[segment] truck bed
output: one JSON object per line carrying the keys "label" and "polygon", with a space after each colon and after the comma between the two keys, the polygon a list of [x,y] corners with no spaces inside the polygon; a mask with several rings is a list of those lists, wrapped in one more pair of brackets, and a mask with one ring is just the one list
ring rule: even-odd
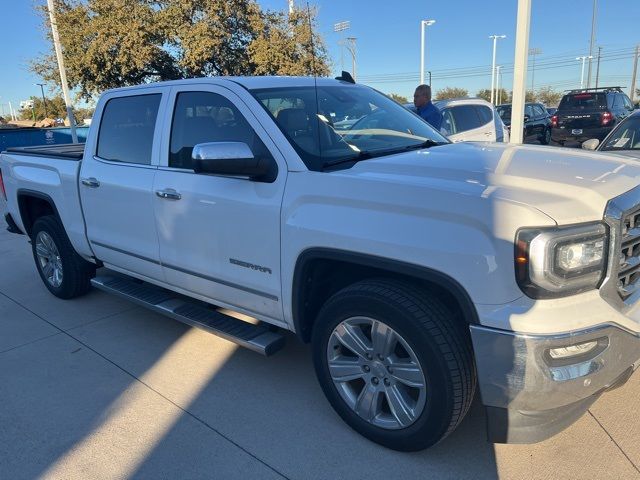
{"label": "truck bed", "polygon": [[45,145],[28,147],[18,147],[8,148],[6,151],[7,153],[23,155],[38,156],[76,161],[80,161],[84,155],[85,143],[72,144]]}

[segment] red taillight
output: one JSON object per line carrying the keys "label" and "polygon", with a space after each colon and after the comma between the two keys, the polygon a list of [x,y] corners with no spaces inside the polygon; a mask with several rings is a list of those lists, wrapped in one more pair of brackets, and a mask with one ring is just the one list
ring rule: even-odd
{"label": "red taillight", "polygon": [[0,169],[0,192],[5,201],[6,199],[7,201],[7,197],[5,189],[2,175],[2,171]]}
{"label": "red taillight", "polygon": [[612,121],[613,117],[611,113],[607,111],[608,112],[603,112],[601,115],[601,125],[604,126],[608,124],[608,123]]}
{"label": "red taillight", "polygon": [[556,115],[552,115],[550,121],[551,119],[551,126],[553,127],[557,127],[558,125],[558,116]]}

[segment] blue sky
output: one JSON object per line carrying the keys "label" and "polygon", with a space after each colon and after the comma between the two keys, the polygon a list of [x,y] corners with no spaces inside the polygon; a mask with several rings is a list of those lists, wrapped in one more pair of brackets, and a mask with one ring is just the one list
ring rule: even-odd
{"label": "blue sky", "polygon": [[[491,44],[490,34],[506,34],[507,38],[498,42],[497,63],[504,65],[504,86],[510,89],[512,73],[508,68],[513,64],[517,0],[397,0],[314,0],[319,9],[319,24],[337,73],[340,68],[340,49],[337,44],[339,37],[332,29],[335,22],[349,20],[352,26],[347,35],[357,37],[358,81],[388,93],[393,92],[410,97],[419,79],[420,51],[420,19],[436,19],[436,24],[428,28],[426,43],[426,69],[433,71],[433,89],[451,86],[466,88],[473,94],[479,89],[490,87]],[[593,0],[533,0],[530,45],[543,51],[536,59],[535,86],[550,85],[559,90],[580,86],[580,64],[574,57],[588,54]],[[0,113],[7,110],[7,101],[16,104],[32,95],[39,94],[38,79],[28,71],[28,61],[47,49],[39,20],[33,8],[43,0],[0,0],[0,16],[3,26],[2,66],[0,76]],[[600,72],[601,84],[630,86],[633,48],[640,40],[637,22],[640,17],[640,0],[599,0],[596,44],[604,47]],[[264,8],[287,9],[287,0],[258,0]],[[350,61],[345,53],[345,65],[350,68]],[[296,5],[304,7],[306,3],[296,0]]]}

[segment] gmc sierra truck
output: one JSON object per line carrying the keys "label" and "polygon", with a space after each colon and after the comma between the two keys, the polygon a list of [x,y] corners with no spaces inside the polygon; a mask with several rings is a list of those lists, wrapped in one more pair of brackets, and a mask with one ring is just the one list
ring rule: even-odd
{"label": "gmc sierra truck", "polygon": [[[318,380],[331,405],[347,424],[369,439],[394,449],[407,451],[427,448],[450,434],[466,415],[478,386],[486,412],[491,441],[532,443],[549,437],[577,420],[602,393],[627,381],[640,360],[640,166],[632,159],[600,153],[489,143],[451,143],[414,114],[378,92],[344,78],[228,78],[186,79],[104,92],[98,104],[86,144],[9,149],[0,158],[9,229],[30,238],[36,269],[53,295],[70,300],[96,287],[269,356],[283,346],[283,330],[294,331],[303,342],[310,342]],[[253,317],[251,322],[226,315],[229,310]],[[346,129],[333,126],[345,119],[356,119]]]}

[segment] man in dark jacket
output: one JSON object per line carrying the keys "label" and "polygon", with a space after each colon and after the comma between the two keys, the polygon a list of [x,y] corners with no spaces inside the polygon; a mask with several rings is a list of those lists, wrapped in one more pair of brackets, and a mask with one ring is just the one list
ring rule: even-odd
{"label": "man in dark jacket", "polygon": [[414,104],[419,115],[438,131],[440,131],[443,118],[441,112],[435,107],[431,101],[431,89],[429,85],[422,84],[417,87],[414,94]]}

